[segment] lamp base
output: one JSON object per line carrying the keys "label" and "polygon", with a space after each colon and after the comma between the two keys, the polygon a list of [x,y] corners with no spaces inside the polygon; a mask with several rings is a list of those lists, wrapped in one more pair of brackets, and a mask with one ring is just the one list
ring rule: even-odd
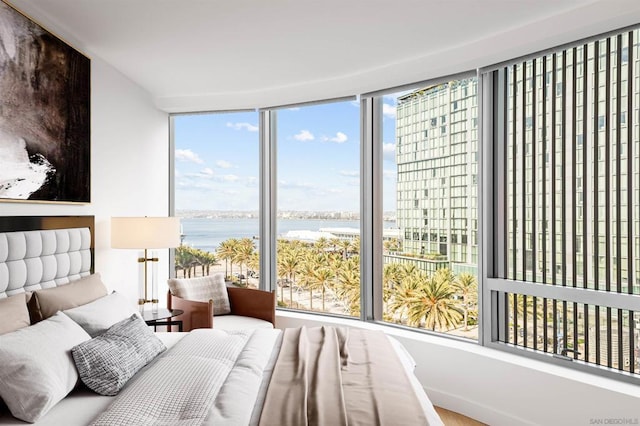
{"label": "lamp base", "polygon": [[150,307],[150,311],[154,313],[157,313],[159,308],[159,300],[157,299],[148,300],[142,299],[138,299],[139,310],[141,314],[149,310],[148,307]]}

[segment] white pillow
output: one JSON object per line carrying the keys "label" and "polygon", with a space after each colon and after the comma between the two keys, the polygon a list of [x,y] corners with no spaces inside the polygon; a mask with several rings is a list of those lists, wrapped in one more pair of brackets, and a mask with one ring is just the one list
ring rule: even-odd
{"label": "white pillow", "polygon": [[67,315],[84,329],[91,337],[95,337],[103,333],[113,325],[129,317],[133,314],[140,315],[134,307],[130,303],[124,295],[114,292],[90,303],[63,311]]}
{"label": "white pillow", "polygon": [[59,311],[57,314],[34,325],[0,336],[0,395],[15,418],[33,423],[45,414],[74,388],[78,381],[78,374],[71,353],[71,348],[91,338],[79,325]]}

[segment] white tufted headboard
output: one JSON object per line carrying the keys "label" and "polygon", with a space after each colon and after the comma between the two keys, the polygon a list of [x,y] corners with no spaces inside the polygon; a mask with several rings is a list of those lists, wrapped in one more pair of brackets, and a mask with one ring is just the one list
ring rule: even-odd
{"label": "white tufted headboard", "polygon": [[[85,223],[90,219],[90,226],[73,228],[28,230],[24,230],[0,233],[0,298],[44,288],[55,287],[90,274],[92,270],[93,249],[92,238],[93,217],[82,217],[47,217],[48,221],[38,223],[35,227],[59,227],[69,223]],[[2,230],[13,227],[7,217],[1,217],[0,222]],[[22,224],[17,228],[25,228]],[[78,222],[77,218],[85,219]],[[22,223],[24,218],[20,217]]]}

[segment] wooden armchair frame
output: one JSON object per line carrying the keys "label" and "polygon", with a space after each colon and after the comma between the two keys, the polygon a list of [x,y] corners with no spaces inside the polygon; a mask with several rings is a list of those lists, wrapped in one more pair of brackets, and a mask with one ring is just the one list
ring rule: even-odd
{"label": "wooden armchair frame", "polygon": [[[275,329],[275,315],[276,297],[275,292],[271,292],[255,289],[235,287],[227,287],[231,310],[230,314],[234,315],[251,317],[271,322]],[[181,315],[174,318],[183,322],[183,331],[188,331],[199,328],[214,328],[215,319],[213,309],[213,300],[207,302],[188,300],[173,295],[168,290],[167,299],[167,305],[168,309],[179,309],[185,312]]]}

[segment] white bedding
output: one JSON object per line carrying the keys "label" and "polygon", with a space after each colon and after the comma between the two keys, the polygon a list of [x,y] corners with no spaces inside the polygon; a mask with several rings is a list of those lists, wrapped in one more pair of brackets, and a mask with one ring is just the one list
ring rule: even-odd
{"label": "white bedding", "polygon": [[[87,425],[100,413],[105,410],[114,399],[107,396],[101,396],[83,388],[74,391],[54,407],[49,413],[36,423],[40,426],[77,425]],[[426,395],[423,388],[413,373],[416,363],[397,340],[390,338],[395,349],[407,372],[414,390],[419,399],[430,425],[443,425],[433,406]],[[169,349],[187,333],[156,333]],[[0,415],[0,425],[25,425],[24,422],[14,419],[4,407],[4,411]],[[262,386],[258,397],[259,401],[263,401],[267,386]],[[265,376],[270,376],[275,356],[265,372]],[[257,421],[258,412],[254,410],[253,422]]]}

